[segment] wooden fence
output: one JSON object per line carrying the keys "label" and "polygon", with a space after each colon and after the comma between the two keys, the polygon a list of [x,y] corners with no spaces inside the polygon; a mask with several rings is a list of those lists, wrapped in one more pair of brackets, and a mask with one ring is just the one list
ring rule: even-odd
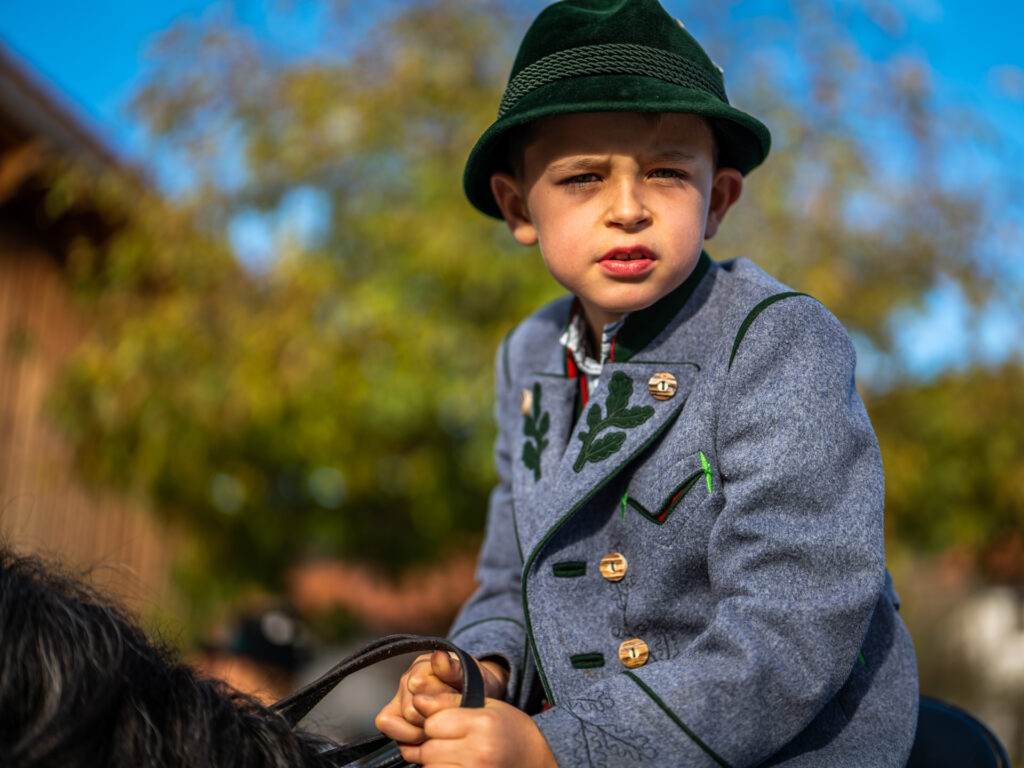
{"label": "wooden fence", "polygon": [[47,416],[47,399],[61,366],[82,337],[86,320],[73,304],[58,260],[24,235],[0,222],[0,536],[17,551],[41,553],[77,569],[89,569],[92,581],[138,611],[147,611],[169,597],[168,576],[175,538],[145,509],[111,493],[90,491],[72,476],[69,449]]}

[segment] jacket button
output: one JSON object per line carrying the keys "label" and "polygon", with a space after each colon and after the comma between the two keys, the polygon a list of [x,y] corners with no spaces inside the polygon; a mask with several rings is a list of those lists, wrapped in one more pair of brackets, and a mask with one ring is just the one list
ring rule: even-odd
{"label": "jacket button", "polygon": [[676,393],[678,386],[676,378],[673,374],[666,372],[655,373],[649,380],[648,385],[650,394],[657,400],[666,400],[672,398]]}
{"label": "jacket button", "polygon": [[533,408],[533,392],[529,389],[523,389],[521,393],[520,403],[521,405],[521,412],[523,416],[529,416]]}
{"label": "jacket button", "polygon": [[646,643],[638,637],[624,641],[620,646],[618,651],[621,662],[628,668],[635,668],[644,665],[648,659],[649,655],[649,649]]}
{"label": "jacket button", "polygon": [[628,564],[626,558],[620,553],[614,552],[608,554],[601,559],[599,569],[602,576],[607,580],[613,582],[618,582],[624,577],[628,568]]}

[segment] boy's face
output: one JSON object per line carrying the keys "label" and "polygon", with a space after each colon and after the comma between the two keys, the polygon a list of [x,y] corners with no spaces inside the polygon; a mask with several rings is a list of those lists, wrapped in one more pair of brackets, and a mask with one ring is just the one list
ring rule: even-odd
{"label": "boy's face", "polygon": [[525,148],[521,174],[496,173],[492,178],[492,191],[516,239],[525,245],[538,244],[547,267],[558,282],[579,298],[592,332],[630,312],[648,307],[680,285],[694,269],[706,237],[712,237],[729,207],[739,197],[743,179],[736,169],[714,167],[712,133],[704,119],[686,114],[582,113],[544,118],[534,132],[534,140]]}

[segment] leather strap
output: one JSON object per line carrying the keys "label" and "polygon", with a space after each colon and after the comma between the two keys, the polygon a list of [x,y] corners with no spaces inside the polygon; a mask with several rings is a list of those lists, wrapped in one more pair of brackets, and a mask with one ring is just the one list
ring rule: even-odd
{"label": "leather strap", "polygon": [[[372,642],[346,657],[320,677],[307,685],[273,703],[270,709],[284,717],[293,727],[303,718],[329,693],[343,680],[354,672],[370,667],[388,658],[406,653],[424,652],[430,650],[444,650],[456,654],[462,667],[462,707],[478,708],[483,706],[483,679],[473,657],[457,645],[441,638],[418,635],[388,635]],[[371,742],[385,744],[389,741],[385,736],[374,737],[339,747],[339,752],[357,749],[363,750],[357,755],[366,755],[373,751],[360,745]]]}

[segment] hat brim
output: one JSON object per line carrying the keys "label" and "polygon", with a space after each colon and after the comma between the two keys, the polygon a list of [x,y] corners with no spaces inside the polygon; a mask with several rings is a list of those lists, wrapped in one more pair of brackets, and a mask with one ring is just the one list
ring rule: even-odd
{"label": "hat brim", "polygon": [[485,131],[469,154],[463,177],[464,192],[471,203],[483,213],[498,218],[503,217],[491,193],[490,178],[495,171],[509,170],[506,141],[509,131],[543,117],[571,113],[620,111],[627,112],[686,113],[703,116],[712,122],[718,142],[719,165],[733,167],[745,175],[764,160],[770,148],[770,132],[760,121],[707,93],[652,78],[633,75],[597,75],[556,81],[531,91]]}

